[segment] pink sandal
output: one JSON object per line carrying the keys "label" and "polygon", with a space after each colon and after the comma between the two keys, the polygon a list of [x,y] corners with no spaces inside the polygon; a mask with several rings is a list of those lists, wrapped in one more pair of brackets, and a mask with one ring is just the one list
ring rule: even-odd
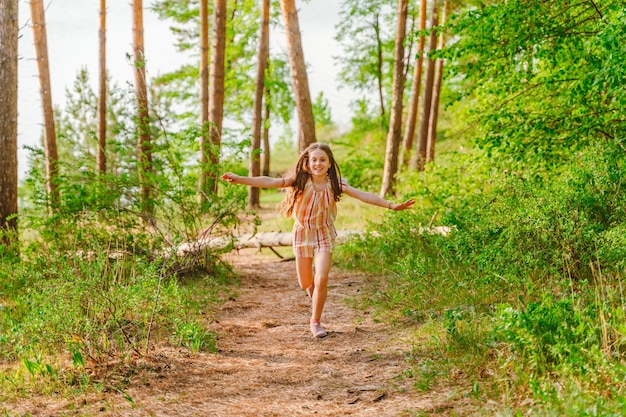
{"label": "pink sandal", "polygon": [[319,320],[311,319],[310,324],[311,333],[312,333],[314,337],[318,338],[322,338],[327,336],[327,332],[326,331],[321,325]]}

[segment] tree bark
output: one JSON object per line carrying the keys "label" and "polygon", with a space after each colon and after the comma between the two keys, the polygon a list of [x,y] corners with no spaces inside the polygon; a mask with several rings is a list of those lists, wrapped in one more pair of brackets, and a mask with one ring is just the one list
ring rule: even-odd
{"label": "tree bark", "polygon": [[[262,0],[262,9],[259,40],[259,45],[255,86],[253,115],[252,126],[252,139],[249,169],[249,176],[259,176],[261,169],[260,157],[262,125],[263,123],[263,101],[265,78],[265,73],[268,65],[269,49],[269,31],[270,9],[270,0]],[[260,195],[259,188],[255,187],[250,187],[248,197],[248,206],[252,208],[257,208],[260,204]]]}
{"label": "tree bark", "polygon": [[270,118],[270,93],[266,88],[265,107],[265,113],[263,123],[263,158],[262,175],[269,176],[270,172],[270,144],[269,140]]}
{"label": "tree bark", "polygon": [[150,183],[149,185],[152,169],[152,152],[151,139],[149,129],[149,115],[147,91],[146,78],[146,64],[144,50],[143,21],[143,9],[142,0],[133,0],[133,39],[134,61],[135,84],[137,107],[137,134],[138,172],[141,189],[142,199],[142,211],[146,214],[151,214],[153,211],[151,200]]}
{"label": "tree bark", "polygon": [[[435,66],[435,77],[434,82],[428,133],[426,162],[432,162],[435,158],[435,149],[439,108],[440,96],[443,73],[444,62],[442,58],[437,58]],[[445,25],[447,10],[447,0],[445,0],[442,6],[441,19],[441,26]],[[441,50],[445,47],[445,38],[442,31],[439,35],[439,40],[438,49]]]}
{"label": "tree bark", "polygon": [[393,88],[393,95],[390,119],[389,131],[387,137],[385,161],[383,179],[380,194],[383,197],[393,192],[393,189],[398,166],[398,152],[402,134],[401,130],[402,122],[403,97],[404,85],[404,53],[405,47],[404,42],[406,35],[406,25],[408,13],[408,0],[398,0],[398,18],[397,31],[395,43]]}
{"label": "tree bark", "polygon": [[208,142],[202,137],[201,144],[201,198],[205,205],[217,191],[217,169],[219,162],[223,117],[225,78],[225,57],[227,0],[214,0],[213,21],[213,32],[211,52],[208,118]]}
{"label": "tree bark", "polygon": [[0,113],[0,174],[0,243],[10,247],[17,247],[18,207],[18,178],[17,145],[18,93],[18,0],[0,0],[0,51]]}
{"label": "tree bark", "polygon": [[384,123],[386,112],[384,99],[383,82],[383,51],[382,42],[380,34],[380,17],[378,13],[375,16],[374,30],[376,34],[377,52],[377,67],[378,73],[377,75],[378,91],[380,106],[381,119]]}
{"label": "tree bark", "polygon": [[100,0],[100,9],[99,46],[99,88],[98,111],[98,141],[99,145],[96,159],[97,167],[97,171],[101,174],[105,174],[107,169],[106,152],[106,137],[107,129],[106,106],[106,97],[107,93],[106,88],[106,6],[106,0]]}
{"label": "tree bark", "polygon": [[300,123],[299,150],[302,151],[307,148],[310,144],[316,142],[315,123],[309,89],[308,80],[302,48],[300,32],[297,13],[295,6],[295,0],[281,0],[281,7],[285,26],[291,73],[299,122]]}
{"label": "tree bark", "polygon": [[46,187],[51,209],[54,209],[57,205],[59,198],[57,183],[58,173],[58,155],[56,143],[56,133],[52,102],[46,30],[44,7],[43,0],[31,0],[31,13],[36,54],[38,66],[43,113],[44,127],[44,144],[46,176]]}
{"label": "tree bark", "polygon": [[[411,159],[410,168],[422,171],[426,162],[427,150],[428,130],[430,118],[432,95],[434,80],[434,62],[427,56],[426,62],[427,66],[422,109],[420,120],[418,136],[418,147],[417,151]],[[438,24],[438,17],[436,5],[436,1],[433,1],[433,5],[431,9],[431,28],[435,28]],[[436,31],[432,30],[429,39],[429,52],[436,49],[437,40]]]}
{"label": "tree bark", "polygon": [[[403,141],[402,164],[408,165],[411,157],[411,153],[414,146],[415,138],[415,134],[421,89],[423,62],[423,58],[425,43],[425,36],[420,34],[418,42],[418,47],[412,83],[412,95],[404,133]],[[420,5],[418,31],[423,32],[426,27],[427,0],[421,0]]]}
{"label": "tree bark", "polygon": [[208,200],[210,193],[209,175],[210,169],[208,165],[210,149],[210,132],[211,128],[209,122],[209,31],[208,8],[208,0],[200,0],[200,95],[200,120],[201,134],[200,138],[201,160],[201,172],[199,188],[200,189],[199,200],[201,204],[205,204]]}

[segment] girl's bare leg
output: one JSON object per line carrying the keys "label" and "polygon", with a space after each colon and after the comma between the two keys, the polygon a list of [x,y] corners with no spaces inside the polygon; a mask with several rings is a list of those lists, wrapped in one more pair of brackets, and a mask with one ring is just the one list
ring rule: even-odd
{"label": "girl's bare leg", "polygon": [[[308,292],[313,290],[314,278],[312,272],[313,258],[296,258],[296,270],[300,286]],[[312,295],[310,292],[309,294],[311,297]]]}
{"label": "girl's bare leg", "polygon": [[[328,284],[328,279],[332,258],[332,253],[328,252],[317,252],[315,258],[315,275],[314,279],[315,285],[313,293],[312,312],[311,319],[320,322],[321,317],[327,296]],[[309,271],[311,271],[311,266],[309,266]]]}

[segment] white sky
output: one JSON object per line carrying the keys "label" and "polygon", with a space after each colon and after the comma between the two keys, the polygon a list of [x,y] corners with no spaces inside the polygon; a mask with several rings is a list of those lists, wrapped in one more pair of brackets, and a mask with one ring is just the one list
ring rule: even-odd
{"label": "white sky", "polygon": [[[46,22],[53,104],[63,106],[65,99],[65,89],[71,86],[80,69],[87,66],[95,92],[98,73],[98,50],[99,0],[46,0]],[[330,104],[333,120],[342,125],[349,123],[349,103],[351,99],[348,92],[338,88],[337,76],[332,57],[340,54],[339,47],[334,39],[335,27],[338,16],[339,4],[338,0],[313,0],[306,3],[297,1],[304,54],[308,67],[309,84],[313,100],[321,90]],[[27,169],[27,152],[23,146],[33,146],[39,142],[42,133],[42,117],[37,68],[32,37],[29,0],[19,0],[20,38],[19,42],[18,135],[18,165],[20,180]],[[126,56],[132,53],[132,0],[109,0],[107,19],[107,68],[114,81],[121,85],[133,82],[133,72]],[[153,1],[144,0],[144,18],[145,50],[149,77],[175,70],[189,59],[175,51],[167,22],[160,21],[148,9]],[[281,49],[285,50],[284,33],[272,33],[271,38]]]}

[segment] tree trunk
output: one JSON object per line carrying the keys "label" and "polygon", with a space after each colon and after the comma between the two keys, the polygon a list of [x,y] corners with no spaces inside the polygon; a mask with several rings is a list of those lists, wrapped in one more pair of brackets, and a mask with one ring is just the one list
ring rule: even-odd
{"label": "tree trunk", "polygon": [[151,200],[150,183],[149,185],[152,169],[152,158],[151,139],[149,129],[149,117],[146,78],[143,27],[143,9],[142,0],[133,0],[133,38],[135,85],[137,105],[137,136],[138,172],[142,196],[142,210],[144,214],[151,214],[153,211]]}
{"label": "tree trunk", "polygon": [[265,108],[265,113],[263,123],[263,162],[262,175],[269,176],[270,172],[270,144],[269,139],[270,117],[270,95],[269,90],[266,89]]}
{"label": "tree trunk", "polygon": [[[405,38],[405,62],[403,65],[403,77],[406,82],[409,76],[409,71],[412,69],[411,64],[411,58],[413,51],[414,41],[414,37],[410,36]],[[407,26],[406,33],[413,34],[415,33],[415,17],[411,15],[410,28],[408,25],[409,21],[407,15]]]}
{"label": "tree trunk", "polygon": [[402,134],[401,130],[402,124],[403,93],[404,89],[404,55],[405,47],[404,42],[406,35],[406,24],[408,12],[408,0],[398,0],[398,20],[395,47],[393,87],[393,95],[390,119],[390,125],[387,137],[385,161],[383,179],[380,194],[383,198],[388,194],[393,193],[393,189],[398,166],[398,152]]}
{"label": "tree trunk", "polygon": [[106,0],[100,0],[100,16],[99,39],[99,62],[100,66],[99,70],[99,90],[98,113],[98,141],[99,145],[97,155],[97,172],[101,174],[106,174],[106,135],[107,129],[106,106],[106,54]]}
{"label": "tree trunk", "polygon": [[17,146],[18,92],[18,0],[0,0],[0,51],[0,113],[0,174],[0,243],[12,248],[17,246],[18,185]]}
{"label": "tree trunk", "polygon": [[[432,162],[435,158],[435,149],[438,117],[441,86],[443,74],[443,70],[444,62],[442,58],[437,58],[435,66],[435,77],[434,82],[428,133],[427,148],[426,162]],[[444,0],[442,7],[442,11],[441,26],[445,25],[447,10],[447,0]],[[441,50],[445,47],[445,38],[443,32],[439,33],[439,40],[438,49]]]}
{"label": "tree trunk", "polygon": [[378,92],[380,105],[381,119],[384,123],[386,112],[385,107],[383,85],[383,51],[382,42],[380,34],[379,14],[376,14],[375,17],[374,30],[376,34],[377,50],[377,74]]}
{"label": "tree trunk", "polygon": [[[421,89],[423,58],[425,43],[425,36],[421,34],[418,41],[418,48],[412,83],[412,93],[410,105],[404,133],[403,141],[402,164],[408,166],[415,140],[415,132]],[[427,0],[421,0],[420,5],[418,31],[423,32],[426,26]]]}
{"label": "tree trunk", "polygon": [[[411,160],[410,167],[417,170],[422,171],[426,162],[427,150],[428,130],[430,118],[432,95],[434,80],[434,74],[435,66],[433,62],[428,56],[426,62],[427,66],[422,109],[420,120],[418,136],[418,149],[414,156]],[[433,1],[433,5],[431,9],[431,28],[435,28],[438,24],[438,16],[436,6],[436,1]],[[435,50],[437,41],[436,31],[432,30],[429,39],[429,51]]]}
{"label": "tree trunk", "polygon": [[44,127],[44,142],[46,177],[46,187],[51,208],[54,209],[57,205],[59,197],[58,188],[56,183],[58,175],[58,155],[56,143],[56,135],[51,92],[47,42],[44,7],[43,0],[31,0],[31,10],[35,47],[38,66],[43,111]]}
{"label": "tree trunk", "polygon": [[[259,40],[259,45],[255,86],[254,104],[252,126],[252,139],[249,169],[249,176],[260,176],[260,161],[261,135],[263,120],[263,101],[265,78],[265,73],[267,68],[269,53],[269,31],[270,9],[270,0],[262,0],[262,11]],[[260,204],[259,188],[253,187],[249,187],[248,206],[252,208],[257,208]]]}
{"label": "tree trunk", "polygon": [[291,73],[299,122],[300,123],[299,150],[302,151],[307,148],[310,144],[316,142],[315,125],[311,99],[301,41],[297,12],[295,6],[295,0],[282,0],[281,3],[282,12],[285,25]]}
{"label": "tree trunk", "polygon": [[201,205],[207,203],[209,198],[211,187],[208,181],[210,177],[209,157],[210,151],[210,132],[211,128],[209,122],[209,32],[208,9],[208,0],[200,0],[200,95],[200,120],[201,134],[200,138],[201,160],[201,171],[199,189],[199,201]]}
{"label": "tree trunk", "polygon": [[217,180],[222,131],[225,79],[225,57],[227,0],[214,0],[213,21],[213,31],[211,55],[210,73],[208,119],[208,141],[202,139],[201,144],[201,190],[203,202],[208,204],[209,198],[217,193]]}

